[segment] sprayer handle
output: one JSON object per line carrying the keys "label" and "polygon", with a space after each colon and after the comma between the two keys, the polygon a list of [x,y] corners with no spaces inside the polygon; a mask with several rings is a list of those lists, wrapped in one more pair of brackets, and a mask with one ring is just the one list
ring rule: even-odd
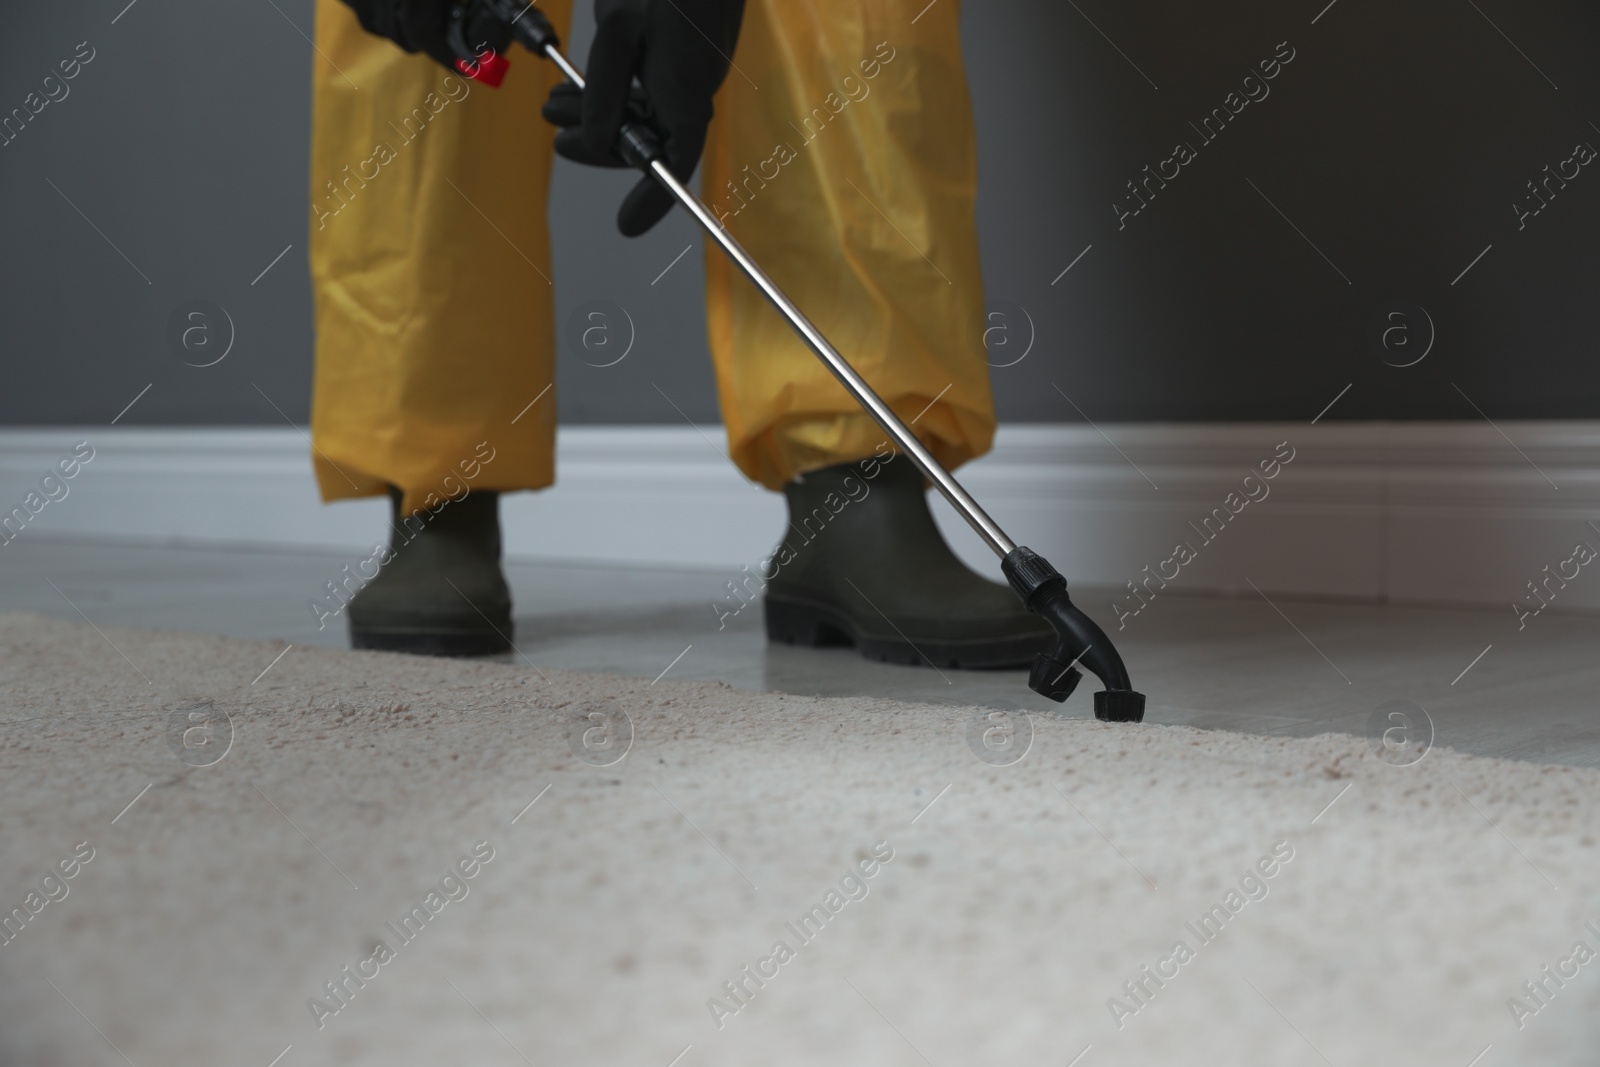
{"label": "sprayer handle", "polygon": [[[465,76],[493,87],[500,85],[511,63],[498,50],[477,51],[469,39],[482,36],[485,19],[496,20],[510,36],[536,55],[554,59],[559,55],[560,39],[549,19],[531,4],[523,5],[522,0],[472,0],[453,6],[448,38],[457,55],[456,68]],[[618,156],[630,166],[648,173],[652,163],[664,155],[660,138],[642,123],[630,122],[621,127],[617,147]],[[570,70],[563,61],[562,68]]]}
{"label": "sprayer handle", "polygon": [[518,0],[472,0],[452,6],[446,39],[457,56],[455,67],[462,75],[492,87],[500,86],[510,65],[504,54],[504,46],[514,39],[536,55],[545,56],[548,48],[559,47],[559,36],[543,12]]}

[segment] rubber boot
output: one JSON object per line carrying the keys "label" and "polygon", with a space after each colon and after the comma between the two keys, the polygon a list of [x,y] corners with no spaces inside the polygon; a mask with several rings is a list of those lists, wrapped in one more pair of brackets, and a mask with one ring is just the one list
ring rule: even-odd
{"label": "rubber boot", "polygon": [[351,598],[347,607],[352,648],[447,656],[480,656],[508,651],[513,627],[509,589],[500,567],[502,545],[498,514],[498,492],[476,489],[431,515],[423,510],[408,517],[401,515],[399,490],[392,490],[393,514],[390,554],[373,579]]}
{"label": "rubber boot", "polygon": [[1050,651],[1055,640],[1049,625],[1028,611],[1008,586],[986,580],[967,568],[949,549],[930,514],[923,476],[905,456],[897,456],[883,466],[872,460],[809,472],[785,486],[791,528],[765,569],[765,619],[769,640],[809,646],[852,645],[868,659],[908,664],[930,663],[940,668],[1009,668],[1029,666],[1037,653]]}

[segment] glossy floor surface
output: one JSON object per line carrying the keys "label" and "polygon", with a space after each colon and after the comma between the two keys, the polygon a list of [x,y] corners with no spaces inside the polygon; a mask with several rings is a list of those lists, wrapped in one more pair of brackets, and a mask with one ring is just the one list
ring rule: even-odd
{"label": "glossy floor surface", "polygon": [[[1168,596],[1155,602],[1114,636],[1138,687],[1148,694],[1147,721],[1268,735],[1306,736],[1335,731],[1388,739],[1397,760],[1429,741],[1471,754],[1600,767],[1600,616],[1544,614],[1519,631],[1513,611]],[[847,650],[813,650],[767,644],[757,602],[718,623],[717,603],[728,609],[730,573],[509,562],[516,609],[516,658],[538,665],[652,678],[716,679],[740,688],[812,695],[878,697],[1089,716],[1091,678],[1064,707],[1028,691],[1024,672],[947,672],[869,662]],[[347,644],[342,619],[328,620],[321,630],[308,602],[354,558],[340,554],[92,543],[32,543],[20,538],[0,551],[0,606],[114,625],[145,626],[338,647]],[[1106,625],[1110,596],[1079,589],[1075,599]]]}

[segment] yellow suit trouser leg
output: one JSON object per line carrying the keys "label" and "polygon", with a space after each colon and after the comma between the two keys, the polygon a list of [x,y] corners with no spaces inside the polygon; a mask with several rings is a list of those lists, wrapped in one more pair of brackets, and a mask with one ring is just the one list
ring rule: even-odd
{"label": "yellow suit trouser leg", "polygon": [[[976,144],[960,51],[957,0],[927,6],[926,0],[749,0],[733,67],[720,93],[704,165],[702,198],[820,329],[947,467],[987,451],[995,422],[982,341],[984,316],[975,221]],[[747,476],[775,489],[799,472],[865,457],[887,438],[756,291],[716,249],[706,252],[710,341],[732,456]]]}
{"label": "yellow suit trouser leg", "polygon": [[[498,90],[452,75],[427,56],[410,54],[362,30],[350,9],[336,0],[318,0],[313,85],[311,260],[317,343],[312,414],[315,471],[324,500],[371,495],[399,486],[410,511],[470,488],[508,490],[544,487],[554,481],[554,331],[546,203],[554,132],[537,113],[557,75],[551,65],[516,48],[513,71]],[[564,32],[571,0],[541,0],[541,8]]]}
{"label": "yellow suit trouser leg", "polygon": [[[553,332],[546,209],[552,133],[536,113],[557,72],[524,53],[501,89],[480,87],[364,32],[338,0],[318,0],[314,111],[311,265],[316,306],[317,354],[313,407],[314,463],[324,499],[376,494],[391,484],[404,488],[409,509],[456,492],[470,468],[477,488],[534,489],[553,481]],[[944,463],[954,466],[990,447],[993,417],[981,340],[983,312],[974,219],[975,143],[960,57],[955,0],[925,8],[915,0],[750,0],[734,67],[721,94],[705,161],[704,199]],[[722,406],[735,461],[750,478],[775,489],[796,473],[869,455],[885,437],[743,278],[714,250],[708,250],[708,327]],[[564,29],[570,0],[547,0],[541,7]]]}

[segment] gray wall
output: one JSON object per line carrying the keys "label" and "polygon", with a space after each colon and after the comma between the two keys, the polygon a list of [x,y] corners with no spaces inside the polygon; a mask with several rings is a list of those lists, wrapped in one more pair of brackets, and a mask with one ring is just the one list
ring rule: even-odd
{"label": "gray wall", "polygon": [[[990,304],[1008,341],[992,374],[1002,418],[1033,421],[1307,419],[1353,382],[1329,418],[1475,418],[1468,396],[1494,418],[1590,417],[1600,413],[1600,377],[1588,373],[1600,278],[1600,171],[1588,165],[1521,229],[1511,205],[1583,140],[1598,146],[1600,9],[1571,0],[1533,6],[1459,0],[1340,0],[1317,17],[1327,0],[1219,3],[994,0],[966,5],[963,24],[982,153],[980,223]],[[307,418],[311,340],[305,249],[311,0],[217,4],[193,0],[140,0],[114,22],[127,0],[80,4],[7,5],[0,17],[0,110],[10,111],[85,39],[96,57],[0,156],[6,237],[0,244],[0,423],[46,424],[107,422],[148,383],[154,383],[122,424],[271,424]],[[698,247],[653,287],[650,282],[695,236],[681,216],[632,243],[614,235],[610,219],[627,177],[559,165],[553,207],[559,322],[588,299],[622,303],[637,323],[638,346],[623,363],[602,370],[580,362],[563,336],[559,394],[564,422],[677,422],[657,383],[696,421],[717,418],[704,338]],[[236,348],[215,367],[185,367],[165,341],[173,310],[200,297],[224,306],[236,324]],[[1191,129],[1285,39],[1297,55],[1211,144]],[[1119,221],[1114,202],[1133,204],[1125,184],[1169,156],[1181,140],[1198,152],[1138,215]],[[1392,301],[1409,302],[1410,349],[1371,344],[1368,326]],[[1425,360],[1402,368],[1427,339],[1423,308],[1437,335]],[[295,247],[254,286],[250,282],[289,243]]]}

